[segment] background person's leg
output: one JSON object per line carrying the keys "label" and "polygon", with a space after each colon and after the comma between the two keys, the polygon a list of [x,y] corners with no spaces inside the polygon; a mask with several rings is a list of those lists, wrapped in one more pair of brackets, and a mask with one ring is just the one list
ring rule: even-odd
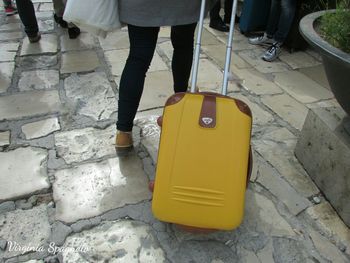
{"label": "background person's leg", "polygon": [[151,63],[154,53],[157,41],[159,31],[159,27],[140,27],[128,25],[128,29],[130,44],[130,52],[123,71],[120,82],[119,90],[118,113],[117,129],[124,132],[128,132],[132,130],[134,120],[139,104],[143,90],[146,74]]}
{"label": "background person's leg", "polygon": [[281,13],[281,0],[272,0],[271,5],[270,13],[267,25],[266,32],[267,36],[269,37],[273,37],[277,29]]}
{"label": "background person's leg", "polygon": [[37,36],[39,31],[37,21],[33,4],[30,0],[16,0],[17,7],[19,15],[21,20],[24,25],[26,34],[30,38],[35,37]]}
{"label": "background person's leg", "polygon": [[172,63],[172,67],[174,86],[174,92],[186,92],[188,87],[188,83],[191,71],[193,58],[194,40],[194,34],[196,26],[196,22],[192,24],[175,26],[171,27],[171,39],[174,50],[173,54]]}
{"label": "background person's leg", "polygon": [[278,24],[278,28],[276,32],[275,33],[274,38],[277,42],[282,43],[286,40],[287,37],[294,19],[296,8],[296,0],[281,0],[281,13],[280,18]]}

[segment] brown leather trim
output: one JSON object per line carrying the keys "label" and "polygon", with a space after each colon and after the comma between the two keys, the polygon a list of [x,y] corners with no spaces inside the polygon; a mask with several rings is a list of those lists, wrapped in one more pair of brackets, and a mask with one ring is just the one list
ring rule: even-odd
{"label": "brown leather trim", "polygon": [[162,127],[163,121],[163,116],[159,116],[157,119],[157,123],[159,127]]}
{"label": "brown leather trim", "polygon": [[165,106],[168,106],[173,105],[179,102],[184,97],[186,93],[184,92],[179,92],[181,93],[176,93],[171,96],[171,98],[170,96],[166,102]]}
{"label": "brown leather trim", "polygon": [[239,110],[243,113],[247,115],[252,118],[252,114],[250,109],[248,105],[242,101],[238,99],[234,99]]}
{"label": "brown leather trim", "polygon": [[215,128],[216,124],[216,97],[214,96],[208,96],[204,95],[201,111],[199,118],[199,125],[204,128]]}

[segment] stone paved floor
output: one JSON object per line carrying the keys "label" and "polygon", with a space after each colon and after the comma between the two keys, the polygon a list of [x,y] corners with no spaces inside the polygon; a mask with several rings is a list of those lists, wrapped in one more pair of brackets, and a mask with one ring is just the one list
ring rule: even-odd
{"label": "stone paved floor", "polygon": [[[117,93],[120,76],[128,51],[128,38],[125,30],[110,35],[105,39],[98,39],[84,32],[77,40],[69,40],[65,31],[55,26],[52,17],[52,4],[47,0],[34,0],[43,39],[37,44],[29,44],[23,33],[18,16],[6,18],[1,11],[0,20],[0,262],[120,262],[197,262],[201,263],[238,262],[256,263],[321,262],[350,262],[350,232],[319,191],[294,156],[294,147],[309,108],[337,105],[329,88],[318,55],[311,50],[290,54],[285,51],[277,62],[267,63],[259,59],[262,49],[248,44],[245,37],[236,32],[232,62],[232,69],[239,81],[230,83],[229,94],[245,101],[251,106],[254,117],[252,144],[254,151],[254,169],[246,198],[246,210],[244,222],[237,230],[206,235],[195,235],[183,232],[171,225],[157,221],[151,214],[151,194],[148,190],[148,181],[154,177],[159,134],[155,116],[160,115],[166,98],[172,93],[170,68],[171,46],[168,27],[161,30],[155,56],[149,71],[134,133],[135,141],[135,153],[127,158],[117,158],[114,149]],[[223,65],[225,34],[211,30],[205,25],[199,80],[201,90],[219,91]]]}

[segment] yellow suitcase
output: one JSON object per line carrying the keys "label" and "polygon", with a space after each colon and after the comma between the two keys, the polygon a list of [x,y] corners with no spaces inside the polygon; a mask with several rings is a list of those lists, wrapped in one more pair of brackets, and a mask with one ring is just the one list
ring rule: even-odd
{"label": "yellow suitcase", "polygon": [[[243,102],[220,94],[195,92],[199,58],[200,41],[203,22],[205,0],[203,0],[196,47],[195,61],[193,69],[191,93],[179,93],[170,97],[165,106],[162,121],[162,126],[152,205],[152,209],[155,217],[162,221],[198,228],[224,230],[231,230],[239,226],[243,218],[244,210],[245,193],[249,171],[250,151],[250,142],[252,122],[251,112],[248,106]],[[233,33],[231,29],[229,40],[222,93],[226,95]],[[237,0],[235,0],[232,14],[233,18],[237,7]]]}

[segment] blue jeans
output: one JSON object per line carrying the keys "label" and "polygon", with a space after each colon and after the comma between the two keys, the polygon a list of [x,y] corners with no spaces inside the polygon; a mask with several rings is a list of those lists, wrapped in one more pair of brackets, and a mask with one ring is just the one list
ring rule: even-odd
{"label": "blue jeans", "polygon": [[272,0],[270,14],[267,27],[266,32],[269,37],[273,37],[275,41],[282,43],[286,40],[287,37],[294,19],[296,8],[296,0]]}

